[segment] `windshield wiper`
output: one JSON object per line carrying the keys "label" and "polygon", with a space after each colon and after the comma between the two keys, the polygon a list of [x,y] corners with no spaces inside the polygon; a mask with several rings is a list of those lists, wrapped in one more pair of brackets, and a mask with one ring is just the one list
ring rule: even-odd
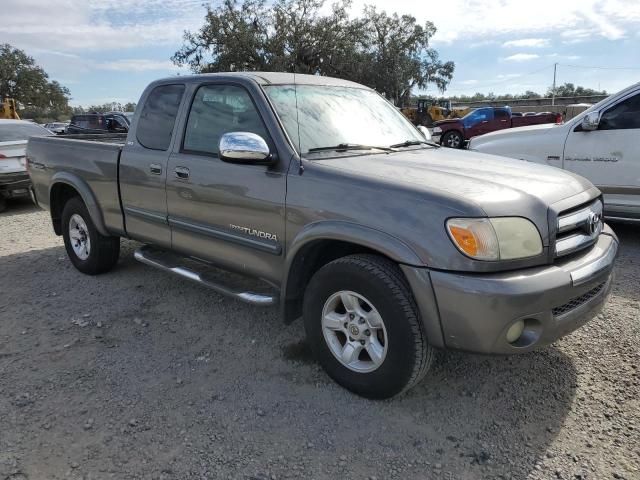
{"label": "windshield wiper", "polygon": [[395,151],[393,147],[378,146],[370,145],[356,144],[346,143],[342,143],[334,146],[320,147],[310,148],[307,153],[319,152],[324,151],[338,151],[361,150],[379,150],[391,152]]}
{"label": "windshield wiper", "polygon": [[389,148],[397,148],[413,146],[424,144],[432,146],[439,146],[437,143],[424,140],[406,140],[406,141],[399,143],[391,145],[390,146]]}

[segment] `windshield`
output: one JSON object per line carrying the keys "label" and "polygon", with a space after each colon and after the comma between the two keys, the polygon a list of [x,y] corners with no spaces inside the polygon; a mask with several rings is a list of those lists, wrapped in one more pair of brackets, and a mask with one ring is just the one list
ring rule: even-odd
{"label": "windshield", "polygon": [[13,123],[6,123],[0,122],[0,142],[12,141],[27,140],[30,136],[43,135],[53,135],[50,131],[39,125],[27,122]]}
{"label": "windshield", "polygon": [[[340,145],[359,145],[387,147],[404,142],[424,142],[424,138],[407,119],[388,102],[375,92],[361,88],[309,85],[297,85],[297,92],[293,85],[269,85],[264,87],[276,110],[290,138],[297,146],[299,138],[299,148],[303,155],[309,154],[311,150]],[[296,110],[296,92],[298,109]]]}

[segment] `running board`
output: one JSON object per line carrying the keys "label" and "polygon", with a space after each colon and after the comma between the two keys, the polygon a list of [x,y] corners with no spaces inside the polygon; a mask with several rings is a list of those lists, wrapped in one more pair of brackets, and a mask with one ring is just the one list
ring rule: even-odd
{"label": "running board", "polygon": [[[142,263],[177,275],[207,287],[219,293],[253,305],[270,306],[278,303],[278,296],[273,292],[262,292],[262,290],[276,290],[263,281],[256,280],[223,270],[201,261],[148,246],[144,246],[134,251],[134,258]],[[251,283],[253,288],[246,288],[246,283]]]}

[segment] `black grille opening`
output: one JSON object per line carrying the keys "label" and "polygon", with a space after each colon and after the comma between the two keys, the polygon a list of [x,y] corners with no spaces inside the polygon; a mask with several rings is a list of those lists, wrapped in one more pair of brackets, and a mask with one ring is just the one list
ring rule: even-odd
{"label": "black grille opening", "polygon": [[579,307],[587,302],[596,296],[602,291],[604,287],[606,282],[603,282],[589,291],[582,295],[578,297],[572,299],[568,302],[560,306],[553,308],[552,312],[555,317],[561,316]]}

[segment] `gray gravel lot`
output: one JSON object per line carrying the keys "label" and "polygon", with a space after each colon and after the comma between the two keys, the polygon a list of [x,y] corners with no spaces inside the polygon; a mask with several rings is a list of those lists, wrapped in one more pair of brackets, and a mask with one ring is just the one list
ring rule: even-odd
{"label": "gray gravel lot", "polygon": [[602,315],[583,328],[549,348],[523,356],[491,357],[457,353],[440,354],[437,363],[421,384],[400,398],[379,402],[361,399],[335,385],[310,358],[300,321],[284,328],[275,309],[260,309],[229,300],[198,286],[148,268],[132,259],[135,242],[124,241],[120,262],[113,272],[97,277],[82,276],[68,261],[60,238],[53,234],[47,214],[24,202],[13,204],[0,218],[0,480],[83,478],[149,479],[226,478],[236,479],[329,478],[467,479],[488,478],[640,479],[640,227],[613,225],[622,241],[614,291]]}

